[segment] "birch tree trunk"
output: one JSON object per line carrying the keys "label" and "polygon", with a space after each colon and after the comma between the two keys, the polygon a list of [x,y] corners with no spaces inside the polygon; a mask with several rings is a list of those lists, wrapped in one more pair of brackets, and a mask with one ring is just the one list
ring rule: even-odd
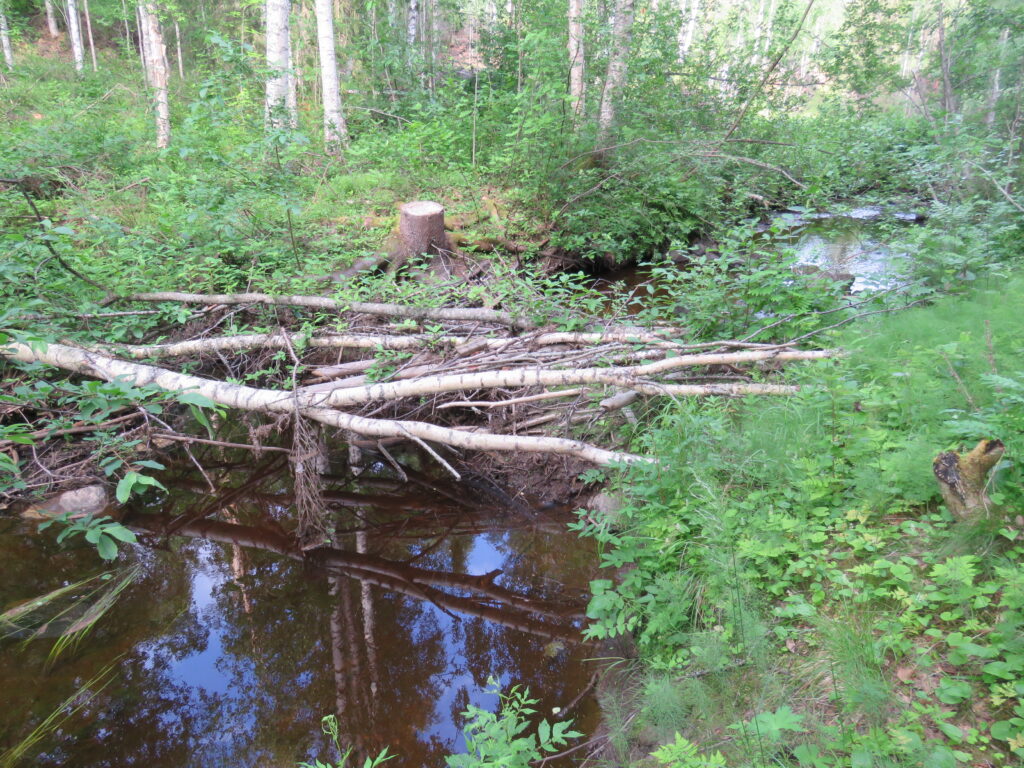
{"label": "birch tree trunk", "polygon": [[181,36],[179,23],[177,19],[175,19],[174,24],[176,47],[177,68],[180,80],[184,80],[183,59],[182,55]]}
{"label": "birch tree trunk", "polygon": [[288,108],[290,81],[289,73],[290,43],[290,0],[266,0],[265,6],[266,26],[266,64],[270,71],[265,87],[265,120],[268,127],[280,128],[291,123],[292,119]]}
{"label": "birch tree trunk", "polygon": [[9,28],[8,20],[3,8],[0,6],[0,48],[2,48],[4,59],[7,69],[13,71],[14,67],[14,60]]}
{"label": "birch tree trunk", "polygon": [[156,143],[158,148],[167,148],[170,140],[169,104],[168,90],[169,70],[166,53],[166,47],[159,20],[156,14],[156,10],[152,3],[144,2],[139,5],[147,81],[152,90],[156,129]]}
{"label": "birch tree trunk", "polygon": [[584,8],[584,0],[569,0],[568,19],[568,52],[570,68],[570,106],[574,127],[578,123],[585,111],[585,60],[583,12]]}
{"label": "birch tree trunk", "polygon": [[54,6],[52,0],[44,0],[44,6],[48,33],[50,37],[55,38],[59,37],[59,31]]}
{"label": "birch tree trunk", "polygon": [[91,24],[91,19],[88,4],[88,0],[83,0],[83,9],[86,25],[87,36],[92,64],[93,72],[98,71],[98,66],[94,41]]}
{"label": "birch tree trunk", "polygon": [[689,15],[685,29],[685,33],[681,48],[681,59],[686,57],[692,45],[701,8],[700,0],[692,0],[689,9]]}
{"label": "birch tree trunk", "polygon": [[627,61],[630,48],[634,15],[634,0],[617,0],[612,35],[612,49],[609,59],[606,76],[599,109],[597,142],[600,146],[607,141],[615,121],[617,99],[626,81],[627,75]]}
{"label": "birch tree trunk", "polygon": [[297,94],[298,74],[294,62],[294,54],[289,24],[289,33],[287,39],[288,46],[287,61],[287,88],[286,95],[287,123],[289,128],[294,129],[298,127],[297,110]]}
{"label": "birch tree trunk", "polygon": [[321,74],[324,132],[325,143],[329,151],[339,143],[347,143],[348,137],[347,126],[343,112],[340,94],[334,33],[333,0],[316,0],[315,4],[318,48]]}
{"label": "birch tree trunk", "polygon": [[410,58],[417,39],[419,22],[419,0],[410,0],[409,4],[407,21],[406,36],[406,41],[409,51]]}
{"label": "birch tree trunk", "polygon": [[75,70],[81,72],[84,68],[84,54],[82,36],[78,9],[77,0],[67,0],[67,18],[69,35],[71,43],[74,64]]}
{"label": "birch tree trunk", "polygon": [[1001,32],[999,39],[998,52],[998,63],[993,73],[992,84],[987,102],[987,108],[985,120],[985,125],[990,128],[995,124],[996,116],[996,110],[1001,93],[1001,73],[1003,58],[1007,44],[1009,31],[1008,28],[1004,28]]}

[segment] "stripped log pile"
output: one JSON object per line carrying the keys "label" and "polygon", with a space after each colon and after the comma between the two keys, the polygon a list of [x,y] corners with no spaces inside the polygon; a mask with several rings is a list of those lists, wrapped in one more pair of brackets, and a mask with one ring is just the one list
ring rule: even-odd
{"label": "stripped log pile", "polygon": [[[502,451],[562,454],[600,465],[641,461],[645,458],[576,438],[595,434],[598,423],[642,397],[783,395],[795,392],[795,387],[760,380],[781,362],[829,358],[829,350],[799,350],[792,346],[731,342],[686,344],[681,328],[608,325],[581,332],[567,332],[538,327],[526,318],[494,309],[432,308],[388,304],[344,303],[326,297],[253,294],[211,295],[154,292],[126,297],[134,302],[173,302],[218,308],[206,313],[207,318],[233,307],[305,308],[335,315],[345,322],[346,332],[315,331],[302,333],[286,330],[284,322],[272,333],[219,336],[204,331],[197,338],[165,344],[89,347],[52,343],[44,348],[11,342],[2,353],[10,359],[48,364],[83,375],[108,380],[121,378],[137,386],[149,385],[170,392],[194,391],[227,408],[298,416],[376,441],[393,439],[414,441],[452,471],[450,465],[430,444],[475,451]],[[283,350],[290,363],[291,380],[274,388],[259,388],[177,371],[165,361],[218,360],[230,372],[229,357],[269,349]]]}

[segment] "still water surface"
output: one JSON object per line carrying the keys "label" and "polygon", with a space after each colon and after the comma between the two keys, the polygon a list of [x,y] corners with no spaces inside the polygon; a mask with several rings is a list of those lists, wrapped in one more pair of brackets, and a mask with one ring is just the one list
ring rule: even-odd
{"label": "still water surface", "polygon": [[[489,675],[507,685],[526,685],[541,699],[540,712],[570,708],[580,730],[593,730],[598,710],[587,688],[596,667],[585,659],[594,653],[577,642],[589,582],[597,565],[593,547],[566,530],[567,513],[545,513],[507,502],[484,486],[443,483],[416,473],[404,484],[377,466],[359,477],[337,476],[324,492],[337,533],[329,545],[303,552],[293,534],[292,497],[284,461],[272,459],[206,468],[217,487],[213,493],[195,473],[173,469],[163,479],[171,493],[125,514],[124,523],[139,532],[141,542],[125,550],[118,565],[140,564],[142,574],[80,644],[48,663],[52,639],[0,644],[0,752],[19,741],[90,678],[113,664],[109,685],[32,751],[26,764],[45,766],[290,766],[314,756],[333,759],[319,725],[322,715],[338,713],[344,742],[355,746],[359,761],[387,745],[398,756],[389,766],[442,766],[445,754],[462,749],[460,713],[471,703],[494,710],[497,697],[484,693]],[[54,532],[37,533],[33,522],[0,518],[0,609],[104,570],[93,548],[83,543],[58,548]]]}

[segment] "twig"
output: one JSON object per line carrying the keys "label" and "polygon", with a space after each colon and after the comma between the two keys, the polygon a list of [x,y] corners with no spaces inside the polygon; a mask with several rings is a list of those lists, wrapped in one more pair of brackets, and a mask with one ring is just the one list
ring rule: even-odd
{"label": "twig", "polygon": [[[110,295],[110,291],[105,287],[87,277],[70,265],[58,252],[50,241],[43,239],[42,242],[55,260],[68,272],[84,282],[102,291],[107,295]],[[22,183],[19,181],[16,186],[25,199],[35,216],[36,220],[40,227],[45,233],[44,220],[34,202]]]}
{"label": "twig", "polygon": [[442,457],[435,451],[424,441],[418,437],[412,434],[403,427],[399,430],[415,442],[437,461],[458,481],[462,480],[461,475]]}
{"label": "twig", "polygon": [[258,453],[265,451],[291,453],[289,449],[271,446],[261,446],[249,444],[208,439],[176,433],[154,432],[151,436],[155,438],[159,438],[182,442],[197,443],[221,447],[246,449]]}

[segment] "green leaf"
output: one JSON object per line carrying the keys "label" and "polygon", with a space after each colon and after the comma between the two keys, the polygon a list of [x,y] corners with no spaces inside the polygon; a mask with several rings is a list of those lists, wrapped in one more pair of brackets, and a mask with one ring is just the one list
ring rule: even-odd
{"label": "green leaf", "polygon": [[128,472],[118,483],[115,492],[116,499],[122,504],[127,502],[130,497],[133,488],[140,476],[134,472]]}
{"label": "green leaf", "polygon": [[103,533],[125,543],[133,543],[137,542],[136,534],[122,525],[118,524],[112,524],[107,526],[103,529]]}
{"label": "green leaf", "polygon": [[101,536],[97,543],[97,549],[100,556],[105,560],[114,560],[117,556],[117,546],[113,539],[106,536]]}

